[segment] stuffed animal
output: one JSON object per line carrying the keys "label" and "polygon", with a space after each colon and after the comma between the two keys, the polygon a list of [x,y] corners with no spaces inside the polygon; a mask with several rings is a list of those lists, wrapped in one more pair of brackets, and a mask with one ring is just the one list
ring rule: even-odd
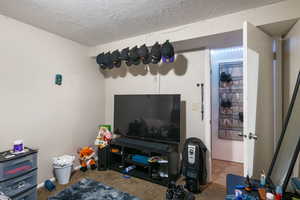
{"label": "stuffed animal", "polygon": [[105,147],[112,138],[112,134],[111,133],[107,128],[107,127],[102,126],[104,127],[100,127],[100,131],[99,129],[98,135],[95,141],[95,145],[99,147],[101,149]]}
{"label": "stuffed animal", "polygon": [[95,152],[92,147],[86,146],[88,147],[84,147],[78,150],[80,164],[81,166],[80,170],[84,172],[87,171],[89,165],[92,170],[93,170],[97,168],[95,158],[94,159]]}

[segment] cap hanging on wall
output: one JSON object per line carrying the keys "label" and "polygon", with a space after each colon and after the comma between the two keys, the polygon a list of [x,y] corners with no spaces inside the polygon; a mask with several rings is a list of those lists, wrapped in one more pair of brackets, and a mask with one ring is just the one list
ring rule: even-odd
{"label": "cap hanging on wall", "polygon": [[137,49],[139,50],[137,51],[139,56],[143,63],[144,64],[149,64],[151,61],[151,57],[150,57],[148,48],[145,44],[141,46]]}
{"label": "cap hanging on wall", "polygon": [[114,67],[119,68],[124,60],[127,66],[131,66],[133,64],[138,66],[141,62],[146,65],[150,63],[154,64],[158,64],[162,58],[163,62],[167,63],[174,62],[174,55],[175,55],[173,46],[168,40],[162,45],[160,45],[157,41],[152,47],[150,52],[149,48],[144,44],[138,48],[139,47],[135,46],[134,47],[130,49],[129,47],[122,49],[122,51],[116,50],[111,53],[110,52],[106,53],[102,53],[97,56],[96,59],[97,64],[99,65],[101,69],[111,69]]}
{"label": "cap hanging on wall", "polygon": [[114,68],[113,67],[113,63],[111,55],[111,53],[109,52],[105,54],[103,58],[103,62],[106,67],[110,69]]}
{"label": "cap hanging on wall", "polygon": [[129,55],[129,47],[125,48],[121,51],[120,59],[124,61],[125,61],[127,66],[131,66],[132,65]]}
{"label": "cap hanging on wall", "polygon": [[175,53],[174,52],[174,48],[173,46],[169,41],[168,39],[162,46],[161,49],[162,59],[164,63],[170,63],[174,62],[174,57]]}
{"label": "cap hanging on wall", "polygon": [[129,52],[130,61],[135,65],[139,65],[141,60],[140,59],[138,52],[138,49],[136,45],[135,47],[131,48]]}
{"label": "cap hanging on wall", "polygon": [[121,65],[121,58],[120,60],[121,55],[119,51],[120,50],[116,50],[112,52],[111,57],[113,62],[113,66],[119,68]]}
{"label": "cap hanging on wall", "polygon": [[104,62],[104,53],[99,54],[96,58],[96,60],[97,64],[101,67],[100,68],[104,70],[105,68],[106,70],[106,65],[105,67],[103,60]]}
{"label": "cap hanging on wall", "polygon": [[161,45],[157,42],[152,46],[150,54],[151,59],[151,63],[156,64],[160,62],[161,58]]}

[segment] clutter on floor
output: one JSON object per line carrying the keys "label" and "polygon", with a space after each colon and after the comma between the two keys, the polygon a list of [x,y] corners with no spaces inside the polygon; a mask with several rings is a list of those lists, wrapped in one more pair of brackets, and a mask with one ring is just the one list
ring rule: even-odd
{"label": "clutter on floor", "polygon": [[283,199],[282,187],[278,186],[274,189],[261,185],[261,181],[251,179],[248,175],[245,179],[245,177],[229,174],[227,176],[227,194],[228,194],[225,199],[228,200],[254,200],[258,199],[267,200],[279,200]]}
{"label": "clutter on floor", "polygon": [[[73,174],[70,181],[70,185],[56,185],[56,189],[54,191],[50,192],[44,188],[40,188],[38,194],[38,199],[45,200],[51,196],[55,196],[57,193],[78,182],[84,178],[91,179],[112,187],[120,191],[128,193],[139,198],[143,200],[164,200],[166,197],[166,193],[167,187],[147,181],[143,179],[132,177],[130,179],[126,179],[121,176],[120,173],[112,170],[100,171],[96,170],[92,171],[82,172],[80,170]],[[222,185],[214,183],[207,185],[205,191],[196,195],[196,199],[207,200],[220,200],[224,199],[226,192],[226,188]],[[184,184],[184,182],[181,178],[176,184]]]}
{"label": "clutter on floor", "polygon": [[50,192],[54,190],[55,190],[56,187],[54,183],[50,180],[46,180],[44,183],[44,187]]}
{"label": "clutter on floor", "polygon": [[89,179],[85,179],[85,178],[67,188],[60,192],[56,195],[52,197],[49,197],[48,200],[64,200],[68,199],[85,200],[91,199],[96,200],[102,200],[106,199],[115,200],[140,200],[140,199],[134,196],[124,192],[122,192],[111,187],[96,181]]}
{"label": "clutter on floor", "polygon": [[185,190],[183,185],[176,185],[176,183],[174,182],[170,182],[170,183],[167,190],[166,195],[166,200],[195,200],[195,198],[194,194],[190,192]]}

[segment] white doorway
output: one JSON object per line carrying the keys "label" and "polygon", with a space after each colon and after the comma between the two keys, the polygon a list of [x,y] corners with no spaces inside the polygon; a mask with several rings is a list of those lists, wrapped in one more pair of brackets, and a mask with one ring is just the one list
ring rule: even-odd
{"label": "white doorway", "polygon": [[239,46],[238,47],[234,47],[218,49],[212,49],[210,54],[211,66],[211,117],[212,121],[211,126],[211,146],[212,168],[212,181],[215,183],[226,186],[226,178],[227,174],[232,174],[243,175],[244,168],[243,139],[242,134],[243,136],[243,48]]}

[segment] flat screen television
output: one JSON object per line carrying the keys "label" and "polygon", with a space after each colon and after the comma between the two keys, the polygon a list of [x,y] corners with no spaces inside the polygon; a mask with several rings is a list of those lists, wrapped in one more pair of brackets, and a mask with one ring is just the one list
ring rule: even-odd
{"label": "flat screen television", "polygon": [[146,140],[148,140],[166,143],[180,143],[180,105],[181,99],[180,95],[161,94],[157,95],[114,95],[114,133],[119,135]]}

